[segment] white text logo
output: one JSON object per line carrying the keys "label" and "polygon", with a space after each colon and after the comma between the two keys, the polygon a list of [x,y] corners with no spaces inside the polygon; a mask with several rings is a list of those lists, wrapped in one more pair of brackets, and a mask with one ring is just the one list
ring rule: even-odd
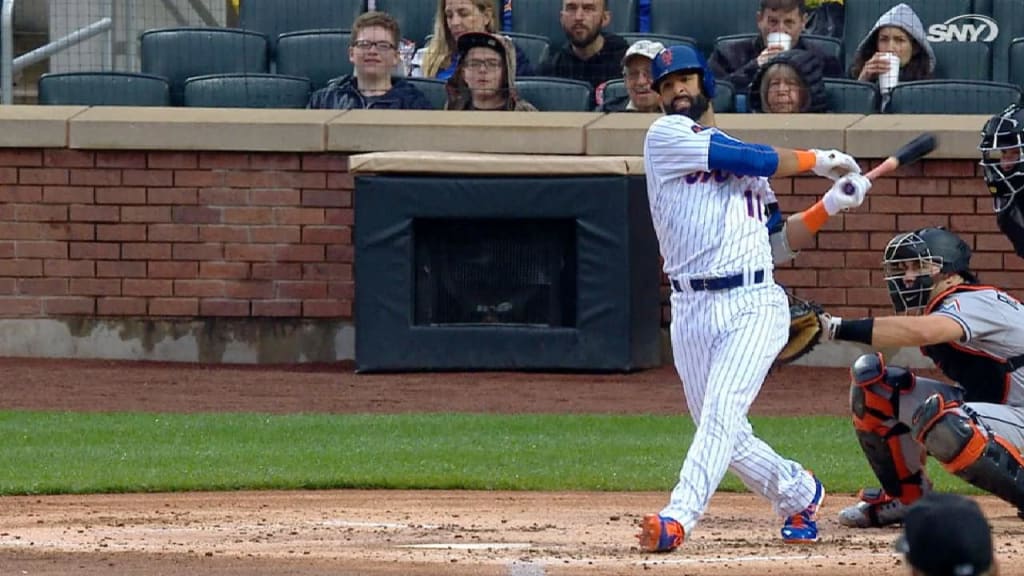
{"label": "white text logo", "polygon": [[929,26],[927,40],[931,42],[991,42],[995,40],[1000,32],[997,22],[989,17],[977,14],[967,14],[951,18],[944,22]]}

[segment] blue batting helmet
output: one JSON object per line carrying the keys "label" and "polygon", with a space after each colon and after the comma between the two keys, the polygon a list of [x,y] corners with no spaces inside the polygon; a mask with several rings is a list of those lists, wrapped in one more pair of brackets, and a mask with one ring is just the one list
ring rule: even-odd
{"label": "blue batting helmet", "polygon": [[715,95],[715,78],[702,54],[692,47],[685,45],[674,45],[661,50],[652,61],[652,87],[657,91],[661,80],[673,72],[693,70],[701,72],[702,87],[706,97],[712,99]]}

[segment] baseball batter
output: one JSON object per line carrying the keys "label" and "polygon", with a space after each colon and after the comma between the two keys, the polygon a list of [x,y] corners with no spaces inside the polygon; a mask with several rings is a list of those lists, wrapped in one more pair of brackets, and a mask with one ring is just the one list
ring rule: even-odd
{"label": "baseball batter", "polygon": [[[788,339],[788,298],[772,277],[774,262],[792,258],[794,249],[809,245],[815,233],[834,213],[860,205],[870,185],[852,157],[837,151],[801,151],[744,143],[715,128],[713,102],[716,82],[701,54],[686,46],[673,46],[661,51],[652,62],[653,89],[659,93],[667,115],[654,122],[646,135],[644,155],[650,208],[672,294],[671,340],[676,368],[681,378],[689,411],[698,426],[668,504],[659,514],[648,514],[641,523],[640,544],[648,552],[674,551],[697,524],[728,468],[738,475],[750,490],[767,498],[784,521],[782,536],[788,543],[817,541],[816,511],[825,496],[822,484],[798,463],[785,459],[754,435],[746,416],[776,355]],[[816,205],[782,223],[768,177],[791,175],[807,171],[839,180]],[[853,186],[853,195],[841,191],[846,184]]]}
{"label": "baseball batter", "polygon": [[894,308],[899,313],[924,312],[920,314],[846,320],[824,315],[826,337],[882,347],[919,346],[956,385],[916,375],[904,368],[886,365],[882,353],[868,354],[856,359],[852,369],[851,409],[858,441],[883,488],[861,490],[861,501],[839,513],[840,524],[855,527],[882,526],[902,522],[910,504],[932,489],[924,465],[927,454],[936,458],[946,470],[1024,510],[1024,342],[1024,305],[996,287],[980,284],[970,269],[971,250],[961,238],[946,229],[931,227],[897,235],[887,244],[883,264],[884,276]]}

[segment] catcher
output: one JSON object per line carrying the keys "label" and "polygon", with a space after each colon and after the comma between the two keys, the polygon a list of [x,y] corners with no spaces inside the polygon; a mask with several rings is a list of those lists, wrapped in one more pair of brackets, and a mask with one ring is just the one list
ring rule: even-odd
{"label": "catcher", "polygon": [[970,268],[971,249],[960,237],[943,228],[932,227],[899,234],[886,245],[883,263],[884,278],[895,311],[904,315],[847,320],[821,313],[822,339],[858,342],[877,348],[919,346],[955,385],[917,375],[902,367],[886,365],[882,353],[861,355],[852,365],[851,406],[856,436],[882,488],[861,490],[858,503],[841,511],[838,521],[845,526],[865,528],[902,522],[908,506],[932,489],[924,464],[927,454],[935,457],[948,472],[1011,503],[1024,516],[1024,375],[1024,305],[1001,289],[980,283]]}

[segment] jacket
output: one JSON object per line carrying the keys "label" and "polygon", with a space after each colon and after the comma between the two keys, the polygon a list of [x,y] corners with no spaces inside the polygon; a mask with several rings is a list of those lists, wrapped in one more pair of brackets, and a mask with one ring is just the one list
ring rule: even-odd
{"label": "jacket", "polygon": [[880,28],[887,27],[897,27],[907,32],[920,47],[922,51],[912,57],[911,62],[900,69],[899,82],[922,80],[931,78],[934,73],[936,58],[933,50],[927,39],[927,33],[920,19],[910,6],[900,3],[880,16],[871,30],[860,42],[855,52],[856,56],[850,71],[850,77],[856,79],[859,75],[862,66],[877,50],[877,38]]}
{"label": "jacket", "polygon": [[567,42],[557,51],[550,54],[541,65],[537,75],[558,77],[586,81],[596,90],[603,83],[609,80],[620,78],[622,74],[622,60],[629,45],[624,38],[611,33],[601,32],[604,39],[604,44],[600,51],[587,60],[582,60],[573,52],[571,43]]}
{"label": "jacket", "polygon": [[807,90],[808,98],[800,112],[815,113],[821,113],[828,110],[828,99],[824,83],[823,72],[823,64],[817,54],[804,50],[790,50],[778,54],[758,70],[751,84],[748,99],[750,110],[754,112],[765,112],[761,86],[765,73],[772,65],[780,63],[787,65],[794,69],[802,81]]}
{"label": "jacket", "polygon": [[[748,40],[730,43],[723,46],[716,46],[708,62],[709,66],[717,79],[729,81],[733,86],[737,94],[748,93],[752,81],[758,70],[757,58],[766,47],[764,39],[759,34]],[[791,49],[796,50],[803,50],[814,53],[821,59],[823,68],[822,72],[824,77],[844,77],[843,66],[837,58],[822,52],[805,42],[802,35]]]}
{"label": "jacket", "polygon": [[[515,81],[516,75],[516,51],[511,40],[501,35],[493,35],[504,47],[503,59],[505,88],[507,96],[504,110],[513,111],[537,111],[536,107],[527,101],[519,98],[517,93]],[[464,59],[460,53],[458,60],[460,63],[451,77],[447,82],[448,100],[445,107],[446,110],[475,110],[469,88],[465,81],[462,63]]]}
{"label": "jacket", "polygon": [[392,77],[392,88],[381,97],[369,101],[358,89],[358,79],[352,74],[330,80],[325,87],[313,92],[307,107],[311,109],[432,109],[430,102],[422,92],[412,84],[400,77]]}

